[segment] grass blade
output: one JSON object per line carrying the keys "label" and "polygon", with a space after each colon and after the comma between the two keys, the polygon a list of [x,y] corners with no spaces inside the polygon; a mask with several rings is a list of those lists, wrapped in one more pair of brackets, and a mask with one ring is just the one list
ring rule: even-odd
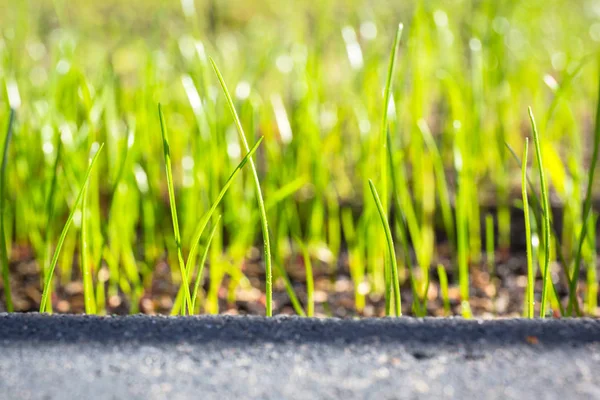
{"label": "grass blade", "polygon": [[[169,198],[171,214],[178,259],[182,280],[182,284],[184,291],[186,304],[189,312],[192,312],[191,305],[192,305],[187,274],[183,257],[180,232],[176,207],[174,189],[174,184],[172,174],[170,151],[167,135],[167,130],[161,106],[159,103],[158,108],[163,145],[163,150],[164,154]],[[182,315],[185,315],[185,308],[181,308]]]}
{"label": "grass blade", "polygon": [[531,230],[529,212],[529,205],[527,191],[527,172],[528,146],[528,138],[525,138],[524,151],[522,161],[522,170],[521,168],[522,176],[522,190],[523,208],[525,224],[526,244],[527,268],[527,287],[526,291],[527,311],[527,318],[534,318],[534,281],[535,279],[533,269],[533,258],[531,236]]}
{"label": "grass blade", "polygon": [[[91,265],[88,266],[88,244],[87,201],[88,185],[84,183],[81,205],[81,229],[80,234],[81,240],[80,259],[83,279],[84,293],[84,298],[85,314],[96,314],[96,305],[95,301]],[[88,164],[89,165],[94,157],[91,154]],[[96,143],[92,146],[92,153],[95,151],[94,146]]]}
{"label": "grass blade", "polygon": [[532,128],[537,162],[538,163],[542,202],[543,208],[543,221],[544,253],[543,277],[542,294],[540,312],[540,317],[544,318],[546,314],[546,303],[549,275],[550,243],[550,218],[549,199],[546,186],[540,141],[533,113],[531,107],[529,107],[528,111]]}
{"label": "grass blade", "polygon": [[203,275],[204,266],[208,255],[208,251],[215,234],[221,218],[220,214],[217,218],[208,238],[205,248],[203,252],[199,266],[199,270],[197,275],[192,294],[192,313],[194,309],[195,311],[195,307],[197,295]]}
{"label": "grass blade", "polygon": [[14,109],[11,109],[9,119],[4,145],[2,162],[0,174],[0,250],[2,253],[2,276],[4,283],[5,303],[7,312],[13,312],[14,308],[12,300],[12,295],[11,291],[8,252],[5,234],[5,211],[6,181],[6,171],[8,159],[8,150],[12,136],[15,117],[15,113]]}
{"label": "grass blade", "polygon": [[[261,219],[263,237],[266,280],[266,316],[272,316],[272,269],[271,252],[268,225],[267,216],[257,171],[252,158],[249,158],[250,165],[254,180],[255,187]],[[241,122],[238,116],[232,99],[225,82],[216,64],[212,58],[209,59],[217,76],[225,96],[245,151],[249,153],[249,148],[247,140],[245,136]]]}
{"label": "grass blade", "polygon": [[306,312],[308,317],[314,317],[314,283],[312,263],[310,257],[307,246],[298,238],[296,238],[296,241],[300,247],[302,255],[304,262],[306,279],[307,301]]}
{"label": "grass blade", "polygon": [[582,218],[581,232],[580,232],[573,273],[571,276],[569,292],[569,300],[567,308],[568,315],[571,315],[575,303],[578,303],[577,296],[577,290],[582,258],[582,250],[588,227],[588,220],[592,206],[592,193],[595,171],[598,159],[600,147],[600,83],[599,83],[596,115],[594,135],[593,153],[588,175],[588,183],[584,205],[584,212]]}
{"label": "grass blade", "polygon": [[391,139],[388,128],[388,110],[392,88],[392,82],[395,66],[396,55],[403,30],[403,24],[400,23],[397,29],[389,59],[386,83],[384,91],[384,102],[382,112],[382,117],[380,131],[382,148],[381,146],[381,171],[383,207],[386,212],[388,211],[388,182],[387,184],[388,174],[387,169],[388,167],[387,152],[391,150]]}
{"label": "grass blade", "polygon": [[44,312],[47,311],[48,298],[50,291],[52,279],[58,260],[60,252],[73,219],[74,214],[83,196],[84,190],[88,183],[89,177],[93,167],[97,160],[100,153],[103,148],[104,144],[101,144],[88,166],[82,186],[72,207],[58,240],[56,248],[50,264],[49,270],[45,278],[44,288],[40,305],[40,312]]}
{"label": "grass blade", "polygon": [[[543,208],[541,201],[536,192],[533,183],[529,177],[527,177],[528,186],[531,192],[532,209],[540,211],[538,212],[543,213]],[[568,265],[561,251],[556,251],[566,280],[570,287],[570,275],[568,269]],[[520,166],[522,162],[512,147],[507,142],[505,144],[516,163]],[[558,234],[551,221],[551,233],[553,238],[558,242]],[[537,213],[533,213],[538,227],[542,225],[541,217]],[[557,299],[560,299],[557,288],[551,280],[551,286]],[[565,315],[565,311],[564,308],[560,302],[558,302],[559,310],[561,315]],[[575,302],[575,313],[580,314],[579,306]]]}
{"label": "grass blade", "polygon": [[[392,282],[391,285],[393,289],[394,304],[397,316],[402,316],[401,305],[401,297],[397,263],[391,230],[388,222],[387,217],[380,199],[374,184],[373,184],[372,180],[369,180],[369,185],[378,210],[381,221],[385,232],[389,258],[390,258],[392,278]],[[388,285],[386,285],[387,296],[391,297],[392,294]]]}
{"label": "grass blade", "polygon": [[[195,260],[198,249],[198,245],[202,235],[207,225],[232,183],[234,179],[242,169],[258,148],[264,138],[262,136],[244,157],[232,172],[208,211],[202,216],[194,232],[188,257],[185,266],[186,275],[190,276],[193,264]],[[183,288],[180,288],[180,292],[179,292],[173,307],[171,314],[180,309],[180,302]]]}

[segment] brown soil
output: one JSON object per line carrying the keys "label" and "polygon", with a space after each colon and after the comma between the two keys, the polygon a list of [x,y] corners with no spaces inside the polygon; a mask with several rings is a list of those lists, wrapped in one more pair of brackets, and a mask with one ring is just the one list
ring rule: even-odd
{"label": "brown soil", "polygon": [[[495,271],[491,276],[484,262],[470,267],[470,305],[473,316],[482,318],[505,317],[517,317],[523,313],[526,278],[526,260],[524,254],[506,254],[496,253]],[[349,275],[346,256],[341,256],[332,279],[331,266],[321,260],[313,259],[315,278],[315,315],[348,318],[360,316],[371,317],[385,315],[385,300],[382,295],[372,294],[366,296],[366,305],[360,312],[356,310],[354,286]],[[112,314],[126,314],[137,311],[149,314],[169,314],[179,285],[171,280],[173,275],[167,264],[163,262],[156,266],[148,289],[139,295],[134,308],[128,299],[132,297],[121,294],[106,297],[107,313]],[[25,312],[38,311],[41,298],[41,286],[38,265],[27,247],[15,247],[12,253],[13,261],[10,265],[14,307],[16,311]],[[264,271],[259,260],[248,260],[240,266],[251,285],[244,289],[236,289],[234,302],[228,302],[228,288],[229,278],[225,278],[218,293],[219,312],[230,314],[264,314]],[[65,285],[58,284],[52,298],[53,310],[60,313],[84,313],[83,286],[80,279],[75,279]],[[302,259],[295,255],[288,263],[287,269],[295,291],[302,303],[306,303],[306,287]],[[427,316],[445,316],[436,269],[432,268],[429,273],[431,281],[428,292]],[[275,314],[295,314],[282,280],[278,279],[274,283],[273,305]],[[461,304],[457,276],[452,268],[448,268],[450,315],[461,315]],[[554,281],[565,305],[568,291],[560,266],[555,263],[552,267]],[[402,286],[403,315],[415,315],[411,309],[412,295],[409,281],[405,280]],[[0,279],[0,311],[4,311],[4,289]],[[536,282],[536,298],[538,305],[542,281],[538,278]],[[600,310],[585,310],[587,314],[600,317]],[[584,270],[579,288],[581,294],[585,289]],[[451,264],[449,260],[441,259],[442,263],[447,266]],[[208,290],[208,283],[205,278],[204,289]],[[585,309],[580,301],[580,309]],[[207,278],[209,266],[205,271]]]}

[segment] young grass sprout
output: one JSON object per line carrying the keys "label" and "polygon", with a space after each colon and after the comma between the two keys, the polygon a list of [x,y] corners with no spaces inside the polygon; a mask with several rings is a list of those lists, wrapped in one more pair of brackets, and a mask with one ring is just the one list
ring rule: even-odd
{"label": "young grass sprout", "polygon": [[539,135],[537,129],[533,113],[529,106],[528,111],[532,128],[539,174],[541,189],[541,195],[543,207],[543,225],[542,230],[543,236],[544,252],[543,279],[540,313],[540,317],[543,318],[546,316],[546,307],[547,299],[548,283],[551,278],[549,269],[550,253],[550,218],[549,198],[546,186],[542,153]]}
{"label": "young grass sprout", "polygon": [[391,316],[394,311],[396,316],[402,316],[401,304],[400,281],[399,283],[398,269],[395,252],[394,244],[391,231],[386,214],[374,184],[370,179],[369,184],[373,198],[376,204],[377,208],[386,237],[386,242],[390,264],[385,267],[391,270],[391,282],[386,282],[386,296],[393,299],[394,310],[388,309],[386,312],[388,316]]}
{"label": "young grass sprout", "polygon": [[13,132],[13,127],[15,116],[15,111],[11,108],[6,136],[5,137],[2,163],[0,173],[0,248],[2,259],[2,276],[4,283],[4,288],[6,308],[8,312],[14,311],[11,291],[11,287],[9,267],[8,251],[7,246],[5,222],[6,202],[5,198],[6,194],[6,172],[8,160],[8,152],[11,139]]}
{"label": "young grass sprout", "polygon": [[[45,312],[49,311],[48,305],[48,301],[54,274],[61,249],[63,245],[75,213],[86,189],[91,172],[105,144],[101,144],[97,149],[90,162],[87,170],[80,190],[73,204],[57,243],[50,265],[48,272],[45,277],[45,281],[39,311],[41,312]],[[94,148],[98,145],[93,145],[92,148]]]}
{"label": "young grass sprout", "polygon": [[521,180],[522,184],[522,188],[523,210],[525,223],[526,245],[527,267],[526,307],[526,315],[529,319],[534,317],[534,285],[535,279],[533,265],[533,260],[531,230],[529,214],[529,205],[527,191],[527,170],[528,148],[528,138],[525,138],[525,142],[522,160],[522,176]]}

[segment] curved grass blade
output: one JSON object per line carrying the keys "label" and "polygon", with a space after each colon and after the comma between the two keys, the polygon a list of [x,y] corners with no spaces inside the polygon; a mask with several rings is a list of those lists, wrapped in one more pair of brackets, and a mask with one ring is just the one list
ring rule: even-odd
{"label": "curved grass blade", "polygon": [[205,263],[208,255],[208,251],[215,234],[221,218],[221,215],[219,215],[210,233],[203,253],[201,259],[199,266],[199,270],[197,275],[192,294],[192,314],[195,309],[196,300],[199,288],[202,280]]}
{"label": "curved grass blade", "polygon": [[[261,137],[243,158],[230,175],[211,207],[201,218],[193,235],[190,249],[185,266],[186,273],[189,277],[194,261],[195,261],[199,243],[203,233],[209,221],[219,205],[222,199],[233,182],[234,179],[257,150],[263,139],[263,137]],[[183,288],[180,288],[180,290],[175,301],[171,314],[176,313],[180,308],[180,304]]]}
{"label": "curved grass blade", "polygon": [[549,200],[546,186],[540,140],[531,106],[528,110],[532,129],[535,147],[536,157],[539,169],[539,174],[541,189],[541,193],[543,208],[543,222],[544,250],[543,280],[541,304],[540,309],[540,317],[544,318],[546,314],[546,303],[549,275],[550,243],[550,217]]}
{"label": "curved grass blade", "polygon": [[525,143],[522,161],[522,180],[522,188],[523,208],[525,224],[526,242],[527,270],[527,290],[526,294],[527,308],[527,318],[534,318],[534,284],[533,263],[533,258],[531,236],[531,231],[529,211],[529,205],[527,191],[527,172],[528,146],[528,138],[525,138]]}
{"label": "curved grass blade", "polygon": [[[381,221],[385,232],[389,258],[390,258],[392,278],[393,281],[391,285],[393,287],[394,295],[394,304],[397,316],[402,316],[401,305],[401,298],[397,263],[391,230],[388,222],[387,217],[373,181],[369,179],[369,185],[378,210]],[[390,291],[391,290],[387,284],[386,287],[386,291]],[[386,296],[391,297],[392,293],[388,292]],[[390,310],[387,310],[389,316]]]}
{"label": "curved grass blade", "polygon": [[[272,316],[272,267],[271,252],[267,217],[258,175],[253,160],[249,158],[250,165],[253,177],[261,219],[264,249],[266,280],[266,316]],[[213,59],[209,57],[210,62],[219,81],[227,101],[230,110],[239,134],[240,139],[246,152],[250,151],[241,122],[238,116],[232,99],[225,82],[216,64]]]}
{"label": "curved grass blade", "polygon": [[14,308],[12,300],[12,295],[10,283],[10,279],[8,253],[5,234],[4,218],[5,212],[6,178],[6,171],[8,159],[8,150],[12,136],[15,117],[15,113],[14,109],[11,109],[9,119],[4,145],[2,163],[0,173],[0,250],[2,254],[2,276],[4,283],[5,303],[7,312],[13,312]]}
{"label": "curved grass blade", "polygon": [[[399,179],[396,174],[395,161],[392,146],[391,135],[387,125],[388,109],[392,88],[392,81],[395,68],[396,56],[403,30],[403,24],[399,23],[395,39],[390,54],[386,84],[384,91],[384,107],[380,131],[381,139],[384,144],[382,148],[382,165],[383,205],[384,209],[387,210],[387,175],[386,163],[391,178],[393,203],[396,208],[397,221],[400,235],[400,239],[405,259],[404,261],[410,273],[411,285],[414,294],[413,308],[418,316],[422,313],[424,308],[426,308],[426,290],[423,296],[423,299],[419,299],[418,289],[410,257],[408,241],[410,236],[415,247],[419,249],[421,241],[420,229],[417,220],[411,198],[406,192],[398,183],[400,181],[405,182],[404,174],[401,168],[398,171],[400,175]],[[405,199],[405,208],[402,205],[400,190],[404,191],[401,197]]]}
{"label": "curved grass blade", "polygon": [[51,285],[52,279],[58,260],[60,251],[62,247],[75,212],[83,196],[84,190],[88,183],[89,177],[92,169],[97,160],[100,153],[103,148],[104,144],[101,144],[88,166],[82,186],[72,207],[62,231],[59,237],[55,251],[51,261],[47,275],[45,277],[45,282],[40,305],[40,312],[43,312],[47,310],[47,306]]}
{"label": "curved grass blade", "polygon": [[[164,154],[169,198],[171,214],[178,259],[180,270],[187,308],[189,312],[192,312],[191,305],[192,305],[187,274],[183,257],[180,232],[177,213],[175,200],[174,185],[172,173],[170,151],[167,134],[167,130],[161,105],[159,103],[158,107],[163,145],[163,150]],[[181,308],[182,316],[186,313],[185,308]]]}

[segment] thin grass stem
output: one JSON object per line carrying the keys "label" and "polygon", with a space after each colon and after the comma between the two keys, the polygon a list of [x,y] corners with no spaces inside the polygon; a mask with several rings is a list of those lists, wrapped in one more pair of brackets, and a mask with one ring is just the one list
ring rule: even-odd
{"label": "thin grass stem", "polygon": [[378,210],[382,225],[385,231],[388,254],[391,265],[391,276],[392,280],[391,285],[392,289],[386,284],[387,297],[392,298],[392,293],[388,291],[393,290],[393,297],[396,316],[402,316],[401,305],[401,299],[400,286],[398,274],[398,269],[393,240],[391,231],[386,214],[374,184],[371,179],[369,181],[369,185]]}
{"label": "thin grass stem", "polygon": [[[261,219],[261,223],[263,236],[264,256],[266,279],[265,288],[266,286],[266,314],[268,317],[272,316],[272,268],[271,251],[267,216],[258,174],[252,158],[249,159],[252,174],[254,179],[254,183]],[[223,77],[213,59],[209,57],[212,66],[217,76],[225,96],[239,135],[241,141],[246,152],[250,150],[248,144],[241,122],[237,114],[234,104]]]}
{"label": "thin grass stem", "polygon": [[49,267],[48,273],[45,278],[44,288],[40,304],[40,312],[44,312],[47,311],[47,305],[53,276],[58,260],[60,252],[68,232],[68,230],[72,222],[74,214],[83,196],[84,189],[88,182],[92,170],[105,144],[101,144],[91,161],[86,172],[82,186],[72,206],[62,231],[59,237],[56,248]]}

